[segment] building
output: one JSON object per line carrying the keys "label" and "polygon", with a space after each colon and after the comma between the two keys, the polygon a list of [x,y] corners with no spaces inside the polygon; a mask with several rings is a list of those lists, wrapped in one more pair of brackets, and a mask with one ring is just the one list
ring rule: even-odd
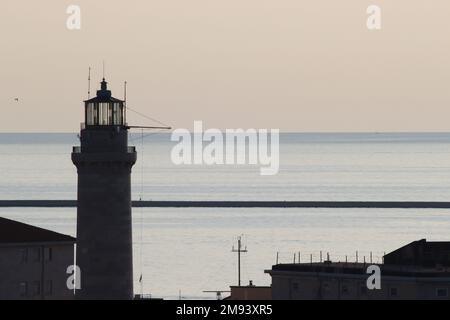
{"label": "building", "polygon": [[81,272],[81,289],[76,292],[76,299],[133,299],[132,223],[131,194],[131,170],[136,161],[136,148],[128,146],[128,129],[124,101],[112,97],[111,91],[107,89],[107,83],[104,78],[101,84],[101,89],[97,91],[97,96],[84,102],[85,121],[82,125],[80,136],[81,146],[73,147],[72,160],[77,169],[78,176],[77,237],[77,264]]}
{"label": "building", "polygon": [[40,300],[73,299],[73,292],[67,288],[67,280],[69,276],[66,272],[68,267],[74,264],[74,246],[76,239],[70,236],[61,234],[4,218],[0,218],[0,300]]}
{"label": "building", "polygon": [[411,243],[384,256],[384,263],[379,265],[381,272],[381,290],[368,290],[367,281],[370,275],[366,272],[370,264],[362,263],[347,263],[327,261],[320,263],[283,264],[274,265],[271,270],[265,271],[272,277],[272,298],[278,300],[339,300],[343,299],[354,300],[385,300],[392,299],[415,300],[432,300],[439,299],[448,300],[450,287],[450,242],[427,242],[425,239]]}
{"label": "building", "polygon": [[417,266],[425,268],[431,268],[450,267],[450,242],[428,242],[424,239],[411,243],[384,256],[384,263],[388,265]]}
{"label": "building", "polygon": [[231,292],[229,297],[225,298],[225,300],[229,300],[234,301],[244,300],[263,301],[272,299],[272,294],[271,287],[267,286],[255,286],[251,280],[248,286],[230,286]]}

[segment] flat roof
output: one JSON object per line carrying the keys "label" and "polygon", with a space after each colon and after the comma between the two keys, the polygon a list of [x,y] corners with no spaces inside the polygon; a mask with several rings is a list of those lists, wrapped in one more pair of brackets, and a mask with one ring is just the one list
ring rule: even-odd
{"label": "flat roof", "polygon": [[350,262],[352,263],[338,262],[324,262],[320,263],[282,264],[274,265],[271,270],[266,270],[265,273],[280,272],[319,273],[339,274],[360,275],[366,275],[367,268],[371,265],[376,265],[380,267],[383,275],[388,276],[418,277],[435,278],[450,277],[450,268],[428,268],[417,266],[401,266],[370,263],[358,263]]}
{"label": "flat roof", "polygon": [[74,237],[67,235],[62,234],[16,221],[0,217],[0,244],[30,243],[57,242],[70,242],[74,243],[76,240]]}

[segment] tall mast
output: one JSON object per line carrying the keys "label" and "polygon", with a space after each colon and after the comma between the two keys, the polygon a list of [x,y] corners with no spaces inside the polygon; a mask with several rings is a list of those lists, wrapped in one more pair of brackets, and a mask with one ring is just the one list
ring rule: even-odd
{"label": "tall mast", "polygon": [[91,79],[91,67],[89,67],[88,76],[88,99],[90,99]]}

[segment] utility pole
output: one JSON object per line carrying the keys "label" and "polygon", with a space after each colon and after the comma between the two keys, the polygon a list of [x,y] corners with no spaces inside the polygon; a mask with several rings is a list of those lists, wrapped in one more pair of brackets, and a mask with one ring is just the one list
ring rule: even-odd
{"label": "utility pole", "polygon": [[238,285],[240,288],[241,284],[241,253],[245,253],[248,252],[247,249],[248,248],[242,249],[242,240],[240,235],[238,238],[238,246],[236,250],[233,245],[232,252],[238,253]]}

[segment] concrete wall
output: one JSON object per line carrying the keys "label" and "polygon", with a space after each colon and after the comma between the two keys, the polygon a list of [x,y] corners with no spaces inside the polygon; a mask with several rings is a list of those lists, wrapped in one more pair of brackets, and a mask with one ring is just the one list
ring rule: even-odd
{"label": "concrete wall", "polygon": [[59,244],[35,244],[13,245],[4,245],[0,246],[0,300],[32,300],[73,299],[73,292],[67,289],[66,283],[69,276],[66,272],[68,266],[74,263],[73,259],[74,257],[73,244]]}
{"label": "concrete wall", "polygon": [[239,287],[235,286],[231,286],[231,294],[229,300],[272,300],[272,292],[271,287],[244,286]]}

